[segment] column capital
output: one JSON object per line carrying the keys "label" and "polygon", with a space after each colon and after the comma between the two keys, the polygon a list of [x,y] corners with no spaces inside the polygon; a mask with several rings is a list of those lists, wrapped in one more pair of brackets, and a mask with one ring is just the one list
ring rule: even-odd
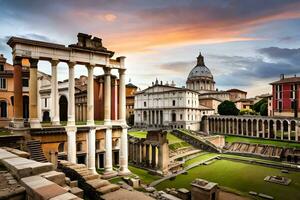
{"label": "column capital", "polygon": [[120,75],[124,75],[126,71],[126,69],[125,68],[122,68],[118,69],[118,71]]}
{"label": "column capital", "polygon": [[123,68],[124,68],[125,62],[125,58],[127,57],[123,56],[119,56],[121,57],[117,57],[116,60],[120,63],[120,67]]}
{"label": "column capital", "polygon": [[24,58],[20,57],[14,57],[13,61],[13,65],[18,65],[22,66],[22,59]]}
{"label": "column capital", "polygon": [[107,67],[104,67],[103,70],[106,76],[107,75],[111,75],[111,68]]}
{"label": "column capital", "polygon": [[38,64],[39,60],[35,58],[30,58],[29,60],[30,64],[30,68],[37,68],[38,66]]}
{"label": "column capital", "polygon": [[69,68],[71,68],[75,66],[76,64],[76,62],[72,61],[70,61],[66,64],[68,64]]}
{"label": "column capital", "polygon": [[53,59],[50,61],[52,66],[57,66],[60,61],[58,60]]}
{"label": "column capital", "polygon": [[89,63],[90,64],[86,64],[87,69],[90,70],[88,69],[93,69],[95,66],[95,64]]}

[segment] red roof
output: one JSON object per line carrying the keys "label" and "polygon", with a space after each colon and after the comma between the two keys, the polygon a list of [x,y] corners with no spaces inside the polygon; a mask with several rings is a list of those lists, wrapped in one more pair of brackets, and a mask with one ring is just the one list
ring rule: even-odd
{"label": "red roof", "polygon": [[275,84],[288,83],[300,83],[300,77],[290,77],[288,78],[284,78],[274,82],[270,83],[271,85]]}
{"label": "red roof", "polygon": [[227,92],[238,92],[248,94],[246,93],[248,92],[237,89],[234,88],[232,89],[227,90]]}

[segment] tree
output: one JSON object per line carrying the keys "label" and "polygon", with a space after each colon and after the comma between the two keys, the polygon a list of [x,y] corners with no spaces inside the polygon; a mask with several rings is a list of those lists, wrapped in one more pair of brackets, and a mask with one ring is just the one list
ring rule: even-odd
{"label": "tree", "polygon": [[222,102],[218,107],[218,113],[221,115],[238,115],[239,113],[239,109],[237,109],[234,103],[235,102],[233,102],[226,100]]}
{"label": "tree", "polygon": [[263,116],[268,116],[268,103],[263,103],[260,107],[260,115]]}
{"label": "tree", "polygon": [[258,113],[260,112],[260,108],[262,104],[267,103],[267,99],[265,98],[262,99],[256,103],[252,106],[252,109]]}

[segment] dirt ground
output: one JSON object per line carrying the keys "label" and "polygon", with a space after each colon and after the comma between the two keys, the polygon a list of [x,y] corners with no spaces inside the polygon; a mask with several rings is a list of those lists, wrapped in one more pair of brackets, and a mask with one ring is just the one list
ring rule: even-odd
{"label": "dirt ground", "polygon": [[250,200],[251,198],[246,197],[238,195],[233,193],[222,191],[220,191],[219,196],[219,200]]}

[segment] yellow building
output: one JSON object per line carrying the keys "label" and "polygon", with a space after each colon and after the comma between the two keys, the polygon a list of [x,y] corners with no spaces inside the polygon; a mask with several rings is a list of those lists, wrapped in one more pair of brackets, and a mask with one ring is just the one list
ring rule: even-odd
{"label": "yellow building", "polygon": [[[14,93],[14,84],[13,71],[14,69],[12,65],[6,62],[6,58],[1,53],[0,58],[0,127],[6,127],[12,119],[13,117]],[[25,69],[24,68],[22,72],[23,78],[23,99],[24,103],[23,112],[23,117],[28,120],[29,114],[29,107],[28,86],[28,82],[29,72]]]}

